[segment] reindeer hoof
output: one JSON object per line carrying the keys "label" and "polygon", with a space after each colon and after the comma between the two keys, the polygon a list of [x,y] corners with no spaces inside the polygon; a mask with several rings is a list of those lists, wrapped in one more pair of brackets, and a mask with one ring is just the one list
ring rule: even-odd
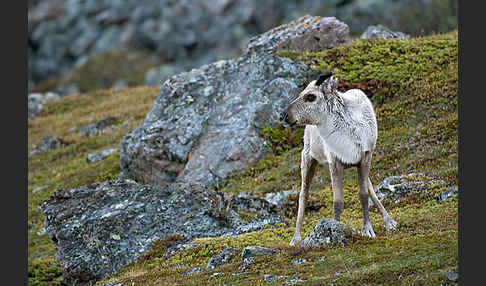
{"label": "reindeer hoof", "polygon": [[291,241],[290,244],[290,246],[294,246],[298,244],[301,240],[300,236],[298,237],[296,237],[294,236]]}
{"label": "reindeer hoof", "polygon": [[362,233],[365,237],[366,236],[373,238],[376,237],[376,236],[370,223],[363,225]]}
{"label": "reindeer hoof", "polygon": [[388,217],[384,219],[384,223],[386,230],[389,230],[396,229],[397,223],[392,217]]}

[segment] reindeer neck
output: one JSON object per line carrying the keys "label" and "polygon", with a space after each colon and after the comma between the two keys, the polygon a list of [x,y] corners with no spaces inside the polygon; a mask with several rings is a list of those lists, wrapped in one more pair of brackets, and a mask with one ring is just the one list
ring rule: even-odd
{"label": "reindeer neck", "polygon": [[326,102],[325,110],[323,112],[323,123],[318,128],[320,133],[324,138],[340,130],[344,127],[348,125],[349,120],[349,116],[345,108],[344,102],[341,96],[340,92],[336,91],[332,95],[331,94]]}

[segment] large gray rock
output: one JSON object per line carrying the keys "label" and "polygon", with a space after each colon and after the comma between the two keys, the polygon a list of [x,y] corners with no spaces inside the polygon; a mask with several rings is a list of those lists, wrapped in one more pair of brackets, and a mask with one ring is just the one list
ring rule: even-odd
{"label": "large gray rock", "polygon": [[276,126],[279,114],[286,104],[302,90],[307,80],[308,67],[303,63],[265,53],[247,53],[236,59],[219,61],[172,77],[162,85],[159,97],[155,101],[143,124],[126,135],[121,142],[120,160],[121,168],[133,179],[139,182],[160,185],[177,180],[184,181],[195,181],[215,186],[224,178],[257,160],[268,150],[259,131],[263,126]]}
{"label": "large gray rock", "polygon": [[[135,260],[144,252],[149,249],[154,241],[176,234],[180,234],[184,243],[198,237],[212,237],[226,235],[235,235],[248,231],[258,230],[264,224],[284,222],[276,213],[272,206],[262,199],[247,199],[253,201],[256,215],[254,219],[248,222],[241,219],[237,215],[239,199],[204,187],[199,184],[177,183],[162,187],[155,187],[148,185],[141,185],[131,180],[118,180],[95,183],[69,190],[59,190],[40,206],[45,218],[45,227],[51,238],[56,249],[56,256],[59,260],[66,281],[71,284],[81,285],[105,278]],[[243,227],[250,224],[253,227]]]}
{"label": "large gray rock", "polygon": [[306,15],[291,22],[274,28],[262,34],[251,38],[244,50],[244,52],[258,51],[263,52],[275,52],[281,50],[292,50],[309,51],[314,52],[335,47],[342,44],[350,41],[349,32],[349,27],[345,23],[338,20],[334,17],[323,17]]}
{"label": "large gray rock", "polygon": [[358,232],[350,227],[342,224],[334,219],[321,219],[315,227],[307,237],[303,239],[299,246],[304,247],[318,247],[337,244],[344,245],[348,243],[348,239],[346,237],[345,230],[348,230],[352,232]]}

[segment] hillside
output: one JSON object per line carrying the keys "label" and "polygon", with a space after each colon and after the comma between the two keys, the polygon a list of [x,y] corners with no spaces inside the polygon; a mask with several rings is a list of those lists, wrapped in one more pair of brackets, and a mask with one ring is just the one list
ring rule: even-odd
{"label": "hillside", "polygon": [[[358,87],[366,91],[372,100],[377,117],[379,134],[371,169],[371,181],[376,186],[387,177],[420,173],[421,180],[435,180],[425,189],[417,189],[400,202],[384,201],[384,206],[399,224],[396,231],[386,232],[378,211],[373,208],[369,214],[377,237],[370,239],[354,235],[349,246],[304,250],[288,246],[294,230],[298,198],[292,195],[286,214],[289,225],[282,224],[236,237],[195,239],[198,246],[166,259],[163,253],[174,237],[157,243],[151,251],[113,277],[109,281],[133,281],[137,285],[216,285],[231,284],[248,285],[263,284],[265,275],[283,275],[274,285],[298,277],[304,279],[301,285],[437,285],[447,282],[445,273],[450,270],[458,270],[458,198],[439,202],[436,197],[453,186],[458,188],[458,32],[401,40],[360,40],[322,52],[280,52],[280,56],[302,61],[316,70],[333,70],[343,89]],[[45,136],[56,136],[64,141],[60,148],[30,156],[28,163],[28,254],[29,285],[59,285],[62,279],[59,264],[54,258],[54,249],[48,235],[43,228],[43,217],[37,206],[58,189],[69,189],[93,182],[115,179],[120,171],[119,150],[98,162],[88,163],[85,156],[110,148],[119,148],[122,137],[131,130],[141,124],[159,93],[159,88],[138,87],[115,90],[102,90],[64,97],[59,101],[49,103],[38,116],[28,120],[28,140],[29,152]],[[273,151],[248,168],[226,180],[218,187],[219,191],[234,194],[245,193],[262,198],[266,193],[300,189],[300,159],[302,129],[262,128],[263,132]],[[310,200],[302,235],[306,236],[320,219],[333,217],[329,170],[322,166],[317,169],[311,188]],[[340,220],[345,224],[360,229],[362,221],[355,169],[345,169],[343,186],[345,206]],[[244,271],[239,270],[242,248],[250,245],[268,246],[278,250],[274,256],[260,257]],[[185,271],[197,266],[204,268],[212,256],[229,246],[239,249],[225,266],[185,276]],[[79,127],[91,124],[108,116],[117,118],[109,132],[88,137],[77,131]],[[290,262],[304,257],[308,262],[295,266]]]}

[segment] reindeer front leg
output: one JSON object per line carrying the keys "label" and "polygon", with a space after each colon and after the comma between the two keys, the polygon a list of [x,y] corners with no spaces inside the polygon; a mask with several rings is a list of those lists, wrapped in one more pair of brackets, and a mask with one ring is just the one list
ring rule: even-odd
{"label": "reindeer front leg", "polygon": [[362,206],[363,218],[363,224],[362,233],[367,236],[372,237],[376,236],[373,230],[369,217],[369,195],[370,197],[369,186],[370,181],[369,178],[369,174],[371,162],[371,152],[366,151],[361,161],[358,166],[358,172],[359,194],[359,198]]}
{"label": "reindeer front leg", "polygon": [[316,166],[317,164],[317,160],[311,157],[309,153],[305,149],[302,151],[301,168],[301,180],[302,178],[301,188],[299,196],[299,202],[298,213],[294,235],[290,243],[291,247],[295,245],[301,241],[301,231],[305,210],[306,204],[309,196],[309,192],[310,184],[314,175]]}

